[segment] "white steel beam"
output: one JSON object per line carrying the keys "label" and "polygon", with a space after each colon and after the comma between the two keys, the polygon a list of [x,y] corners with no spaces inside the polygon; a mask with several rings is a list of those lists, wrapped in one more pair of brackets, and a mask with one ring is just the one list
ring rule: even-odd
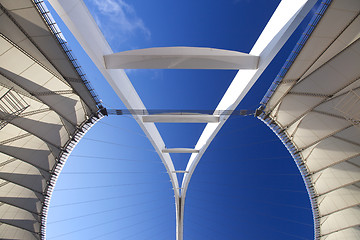
{"label": "white steel beam", "polygon": [[[75,37],[88,55],[123,102],[128,109],[146,109],[144,105],[124,71],[120,69],[106,69],[103,56],[107,54],[112,54],[113,52],[108,43],[102,34],[95,21],[82,0],[49,0],[50,3]],[[135,114],[133,116],[145,133],[156,150],[168,171],[175,189],[178,187],[176,174],[171,174],[171,171],[175,170],[169,154],[163,154],[161,150],[165,148],[165,145],[154,123],[143,123],[141,116]],[[175,195],[179,195],[179,191],[175,191]]]}
{"label": "white steel beam", "polygon": [[163,47],[161,48],[153,48],[132,50],[111,54],[105,55],[104,58],[106,68],[111,69],[256,69],[258,65],[259,57],[254,55],[233,51],[219,49],[192,47]]}
{"label": "white steel beam", "polygon": [[[237,106],[263,72],[292,33],[314,5],[317,0],[283,0],[278,7],[249,54],[239,53],[233,53],[229,51],[198,48],[165,48],[145,49],[114,54],[82,0],[49,0],[49,1],[103,75],[113,88],[128,109],[146,109],[140,98],[123,70],[113,68],[125,67],[138,68],[175,68],[182,69],[186,68],[207,69],[240,69],[217,107],[217,112],[227,111],[227,114],[220,115],[219,122],[208,122],[194,149],[167,149],[154,123],[156,119],[150,119],[147,113],[143,115],[133,115],[136,120],[145,133],[159,155],[168,173],[174,189],[176,208],[176,240],[183,240],[183,225],[185,197],[189,182],[194,171],[203,154],[217,133],[226,121],[229,115]],[[180,188],[177,178],[173,163],[170,157],[170,152],[183,153],[192,153],[184,173],[183,181]],[[226,63],[220,63],[220,58],[227,58]],[[213,60],[209,57],[218,54]]]}
{"label": "white steel beam", "polygon": [[[49,2],[75,37],[82,47],[111,86],[128,109],[146,109],[144,105],[124,71],[120,69],[106,69],[103,55],[104,56],[114,53],[82,0],[50,0]],[[180,194],[178,181],[172,160],[168,153],[162,153],[162,149],[164,149],[165,145],[154,123],[144,123],[141,116],[135,114],[133,116],[146,135],[161,159],[168,173],[174,190],[176,213],[177,222],[180,221],[179,215],[180,211]],[[182,234],[182,228],[177,228],[177,237]],[[181,234],[178,234],[180,230]]]}
{"label": "white steel beam", "polygon": [[153,115],[147,115],[142,117],[143,122],[148,122],[169,123],[208,123],[213,122],[211,123],[216,123],[220,121],[220,117],[218,116],[203,114],[159,114]]}
{"label": "white steel beam", "polygon": [[[259,62],[258,69],[254,70],[239,70],[216,109],[218,111],[224,110],[229,111],[233,111],[251,88],[256,81],[267,67],[278,52],[298,26],[314,5],[317,0],[282,0],[250,52],[251,55],[255,55],[260,57]],[[183,220],[185,199],[188,186],[192,175],[196,167],[205,151],[228,118],[228,115],[222,115],[220,123],[208,123],[200,137],[195,147],[200,152],[191,155],[186,170],[190,172],[185,174],[181,186],[183,189],[181,193],[181,211],[180,216]]]}
{"label": "white steel beam", "polygon": [[164,153],[198,153],[199,151],[200,150],[189,148],[166,148],[161,151]]}
{"label": "white steel beam", "polygon": [[[176,173],[188,173],[188,171],[182,170],[177,170],[172,172]],[[180,189],[182,189],[181,187]]]}

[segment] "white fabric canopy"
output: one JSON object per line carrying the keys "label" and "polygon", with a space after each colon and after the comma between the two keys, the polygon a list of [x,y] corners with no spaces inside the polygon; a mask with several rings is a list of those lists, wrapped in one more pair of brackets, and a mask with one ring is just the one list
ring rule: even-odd
{"label": "white fabric canopy", "polygon": [[1,0],[0,5],[0,176],[0,239],[40,239],[45,237],[45,225],[49,199],[58,174],[71,150],[86,131],[102,116],[99,112],[101,106],[82,75],[81,71],[66,46],[65,40],[49,14],[44,4],[34,2],[30,0],[14,1]]}
{"label": "white fabric canopy", "polygon": [[[57,177],[69,153],[82,136],[102,115],[99,111],[101,106],[67,48],[64,38],[54,23],[44,4],[28,0],[14,1],[0,0],[0,176],[0,239],[45,239],[45,223],[50,196]],[[360,56],[360,0],[333,0],[291,66],[277,84],[275,91],[266,102],[259,117],[269,125],[281,138],[294,157],[302,173],[309,192],[314,214],[316,239],[326,240],[341,239],[360,239],[360,233],[360,145],[360,130],[359,126],[360,98],[359,64]]]}
{"label": "white fabric canopy", "polygon": [[[360,113],[360,65],[360,0],[333,0],[299,53],[295,53],[289,58],[289,62],[293,61],[291,67],[282,71],[276,85],[276,89],[266,101],[261,118],[280,136],[295,158],[307,184],[313,206],[315,222],[316,239],[343,239],[352,240],[359,239],[360,223],[360,129],[359,120]],[[306,31],[299,45],[308,37],[309,31]]]}

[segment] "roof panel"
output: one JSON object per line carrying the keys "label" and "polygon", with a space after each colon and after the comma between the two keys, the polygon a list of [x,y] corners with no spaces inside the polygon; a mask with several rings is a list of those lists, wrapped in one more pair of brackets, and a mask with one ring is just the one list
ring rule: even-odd
{"label": "roof panel", "polygon": [[26,39],[26,37],[16,26],[9,18],[6,14],[2,14],[0,17],[0,20],[2,24],[0,26],[1,31],[1,35],[0,36],[4,37],[4,36],[9,39],[11,39],[12,42],[18,43]]}
{"label": "roof panel", "polygon": [[[79,67],[70,53],[59,30],[47,14],[42,2],[35,3],[31,0],[22,0],[6,1],[0,0],[1,8],[4,12],[0,17],[0,74],[0,97],[4,94],[14,94],[15,106],[21,107],[21,113],[2,122],[6,125],[0,130],[0,200],[2,204],[0,208],[0,239],[45,239],[45,226],[48,204],[53,188],[49,187],[49,182],[54,183],[57,178],[58,172],[66,160],[68,153],[80,138],[102,115],[98,113],[99,109],[99,101],[94,93],[90,92],[88,83],[82,73],[76,70],[74,64]],[[68,82],[68,77],[77,81]]]}
{"label": "roof panel", "polygon": [[360,190],[358,187],[352,186],[346,186],[348,187],[341,188],[322,196],[319,198],[320,202],[319,207],[320,213],[323,217],[324,216],[331,214],[344,209],[359,205],[360,201]]}
{"label": "roof panel", "polygon": [[314,184],[314,186],[318,194],[320,195],[328,193],[342,187],[347,186],[360,181],[360,168],[346,162],[343,162],[336,165],[330,167],[320,172],[320,176]]}
{"label": "roof panel", "polygon": [[26,199],[30,201],[30,203],[28,202],[25,204],[31,205],[31,203],[35,204],[37,209],[42,207],[42,203],[44,199],[43,195],[41,194],[36,193],[22,186],[3,180],[6,184],[3,184],[0,188],[0,193],[2,197],[7,198],[15,198]]}
{"label": "roof panel", "polygon": [[316,172],[323,169],[331,166],[335,164],[352,158],[358,156],[360,149],[360,147],[346,142],[342,140],[335,138],[331,137],[319,143],[312,149],[310,153],[306,158],[306,163],[308,168],[310,172]]}
{"label": "roof panel", "polygon": [[40,239],[40,235],[31,233],[31,232],[12,226],[4,223],[5,224],[0,224],[0,229],[1,235],[4,240],[11,240],[9,239],[16,240],[21,240],[25,239],[30,240],[38,240]]}
{"label": "roof panel", "polygon": [[11,122],[20,128],[20,127],[28,132],[40,137],[44,140],[51,144],[60,148],[65,144],[68,139],[68,135],[66,130],[61,121],[58,115],[52,111],[48,112],[41,113],[34,115],[28,117],[16,118]]}
{"label": "roof panel", "polygon": [[[273,94],[269,93],[264,99],[270,99],[265,102],[264,112],[260,117],[273,128],[282,139],[295,158],[304,176],[309,191],[315,219],[315,239],[359,239],[360,214],[359,210],[360,200],[359,186],[360,178],[360,130],[359,125],[360,115],[354,114],[360,110],[360,98],[357,94],[360,86],[358,63],[360,59],[359,39],[360,33],[360,1],[354,0],[333,0],[321,19],[312,33],[310,27],[304,36],[310,36],[298,56],[290,56],[289,59],[295,59],[287,73],[280,72],[283,78],[276,78],[277,87]],[[291,86],[291,82],[295,85],[288,91],[283,91]],[[305,40],[301,39],[298,44],[303,44]],[[293,80],[301,77],[300,81],[294,82]],[[316,97],[322,100],[315,102]]]}
{"label": "roof panel", "polygon": [[360,10],[360,2],[357,0],[342,0],[341,2],[337,1],[334,1],[332,4],[332,8],[340,10],[348,11],[358,13]]}
{"label": "roof panel", "polygon": [[325,138],[345,128],[349,127],[349,122],[344,119],[340,119],[335,117],[325,115],[315,112],[310,112],[300,121],[296,131],[293,135],[293,139],[297,144],[298,147],[302,149],[307,147],[319,141],[320,140]]}
{"label": "roof panel", "polygon": [[321,37],[325,38],[333,39],[337,38],[340,33],[347,27],[352,20],[357,15],[357,11],[356,8],[351,10],[352,11],[346,10],[344,10],[340,8],[335,8],[335,6],[344,6],[350,1],[346,0],[343,2],[345,3],[338,4],[334,0],[330,7],[326,12],[326,14],[322,17],[321,22],[327,22],[325,23],[327,24],[322,24],[320,23],[319,25],[314,32],[312,36],[317,37]]}
{"label": "roof panel", "polygon": [[1,0],[0,3],[7,9],[11,10],[21,8],[26,8],[33,7],[33,5],[30,1],[16,0],[6,1],[8,0]]}
{"label": "roof panel", "polygon": [[360,239],[360,231],[359,227],[351,227],[353,228],[349,228],[339,231],[335,232],[331,234],[321,237],[321,240],[355,240]]}
{"label": "roof panel", "polygon": [[[331,95],[340,87],[345,86],[345,81],[343,76],[337,71],[329,65],[323,65],[315,71],[304,80],[302,80],[299,84],[295,85],[291,91],[292,92],[308,93],[309,95],[314,94],[314,95],[318,94],[323,95]],[[326,81],[322,81],[322,79],[326,79]]]}
{"label": "roof panel", "polygon": [[39,19],[39,14],[35,11],[34,10],[34,6],[30,6],[32,7],[14,9],[9,11],[10,14],[20,26],[28,32],[31,32],[33,37],[33,35],[38,36],[49,35],[49,33],[46,25],[40,17]]}
{"label": "roof panel", "polygon": [[340,229],[346,229],[351,227],[360,225],[360,210],[357,206],[353,208],[345,209],[345,210],[337,212],[328,216],[329,217],[322,218],[321,223],[322,221],[321,235],[325,235],[336,232]]}
{"label": "roof panel", "polygon": [[286,126],[291,123],[300,116],[301,116],[308,111],[308,109],[313,107],[317,105],[324,100],[324,97],[318,96],[305,96],[293,94],[289,94],[285,96],[285,97],[282,101],[279,107],[278,112],[278,121],[279,121]]}
{"label": "roof panel", "polygon": [[357,64],[358,60],[360,56],[360,40],[358,39],[350,45],[330,61],[329,64],[333,69],[339,73],[345,78],[350,81],[352,81],[358,78],[360,70]]}
{"label": "roof panel", "polygon": [[0,207],[0,212],[3,213],[0,217],[1,219],[1,223],[4,223],[24,230],[28,231],[32,233],[37,234],[40,232],[40,224],[38,220],[38,216],[35,215],[21,209],[5,204],[1,206]]}
{"label": "roof panel", "polygon": [[6,41],[2,38],[0,38],[0,55],[2,55],[11,48],[12,48],[12,45]]}
{"label": "roof panel", "polygon": [[354,126],[352,127],[347,129],[336,134],[337,137],[344,139],[346,139],[354,144],[358,144],[360,147],[360,138],[358,137],[359,135],[360,129]]}
{"label": "roof panel", "polygon": [[14,74],[19,75],[27,69],[32,65],[36,63],[35,62],[27,57],[21,52],[17,49],[13,47],[6,52],[0,56],[0,61],[2,62],[1,67],[5,70]]}

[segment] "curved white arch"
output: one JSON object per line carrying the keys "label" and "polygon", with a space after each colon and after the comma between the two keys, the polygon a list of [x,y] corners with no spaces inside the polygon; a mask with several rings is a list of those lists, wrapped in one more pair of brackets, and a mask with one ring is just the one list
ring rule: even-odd
{"label": "curved white arch", "polygon": [[[172,68],[237,69],[242,68],[247,70],[240,70],[234,79],[218,106],[216,110],[220,112],[225,111],[233,111],[250,89],[295,29],[315,4],[316,0],[283,0],[280,4],[249,54],[240,53],[223,50],[217,50],[205,48],[189,48],[185,47],[159,48],[137,50],[114,54],[82,0],[49,0],[54,8],[100,71],[113,88],[128,109],[146,109],[144,105],[124,71],[120,69],[110,69],[119,67],[144,68]],[[176,240],[183,240],[184,205],[187,188],[196,166],[212,140],[228,118],[228,114],[213,115],[220,121],[208,123],[197,143],[195,149],[176,149],[172,152],[192,152],[186,170],[181,172],[185,174],[180,188],[176,174],[181,171],[175,169],[172,161],[169,152],[154,123],[142,115],[133,115],[136,120],[145,133],[160,157],[169,175],[174,191],[176,207]],[[179,119],[171,119],[174,121]]]}
{"label": "curved white arch", "polygon": [[107,69],[256,69],[258,65],[259,57],[254,55],[234,51],[210,48],[190,47],[161,47],[159,48],[153,48],[132,50],[106,55],[104,57],[105,65]]}
{"label": "curved white arch", "polygon": [[[257,70],[240,70],[235,77],[216,109],[216,111],[226,110],[227,111],[233,111],[238,105],[278,52],[289,37],[314,5],[316,1],[310,1],[282,1],[279,5],[252,49],[249,53],[259,55],[259,65]],[[189,173],[186,173],[181,186],[183,187],[182,193],[182,197],[185,198],[187,189],[192,175],[202,156],[218,132],[226,121],[228,117],[224,115],[220,117],[220,123],[208,123],[198,141],[195,148],[200,150],[198,154],[192,154],[186,168]]]}

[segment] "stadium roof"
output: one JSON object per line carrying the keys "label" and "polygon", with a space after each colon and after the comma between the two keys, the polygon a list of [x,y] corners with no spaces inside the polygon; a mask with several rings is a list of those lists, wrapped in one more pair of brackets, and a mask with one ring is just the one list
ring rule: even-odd
{"label": "stadium roof", "polygon": [[0,8],[0,53],[0,148],[0,239],[39,239],[45,236],[45,222],[49,200],[57,177],[68,155],[84,133],[102,116],[99,112],[101,105],[67,46],[64,38],[49,14],[44,4],[34,2],[30,0],[20,1],[0,1]]}
{"label": "stadium roof", "polygon": [[335,0],[328,6],[328,2],[323,5],[324,17],[317,16],[301,38],[264,100],[264,111],[260,116],[282,140],[296,160],[305,180],[312,203],[315,225],[316,239],[360,239],[360,233],[360,188],[360,130],[359,126],[360,114],[360,85],[359,76],[360,42],[359,38],[360,20],[360,2],[356,0]]}
{"label": "stadium roof", "polygon": [[[5,239],[45,239],[45,224],[49,201],[56,180],[68,155],[76,144],[91,126],[103,116],[100,112],[102,106],[68,48],[65,40],[42,1],[23,0],[19,1],[11,1],[1,0],[0,5],[0,47],[0,79],[0,156],[0,238]],[[281,139],[295,159],[306,183],[313,208],[316,239],[360,239],[360,211],[358,207],[360,203],[360,140],[359,117],[360,107],[359,54],[360,4],[359,0],[335,0],[325,2],[322,6],[324,16],[318,16],[308,28],[263,101],[263,106],[258,115]]]}
{"label": "stadium roof", "polygon": [[[79,43],[128,109],[146,109],[138,93],[122,68],[137,69],[158,68],[179,69],[238,69],[237,73],[226,92],[219,102],[216,110],[220,110],[218,121],[214,123],[213,120],[203,119],[207,123],[195,146],[191,148],[168,148],[155,123],[163,120],[163,116],[158,116],[150,122],[141,115],[133,114],[134,118],[142,129],[158,154],[166,169],[172,184],[174,192],[176,209],[176,240],[183,240],[183,228],[185,201],[189,183],[197,165],[210,144],[230,116],[224,113],[235,109],[297,27],[315,4],[317,0],[304,0],[295,2],[287,0],[280,3],[249,53],[236,53],[222,50],[198,48],[180,48],[176,47],[135,50],[119,53],[114,53],[99,27],[83,1],[55,0],[50,2]],[[185,170],[176,169],[170,153],[191,153]],[[174,123],[184,123],[184,117],[182,113],[178,116],[171,115],[172,119],[167,118],[167,121]],[[183,174],[182,182],[179,182],[178,174]]]}

